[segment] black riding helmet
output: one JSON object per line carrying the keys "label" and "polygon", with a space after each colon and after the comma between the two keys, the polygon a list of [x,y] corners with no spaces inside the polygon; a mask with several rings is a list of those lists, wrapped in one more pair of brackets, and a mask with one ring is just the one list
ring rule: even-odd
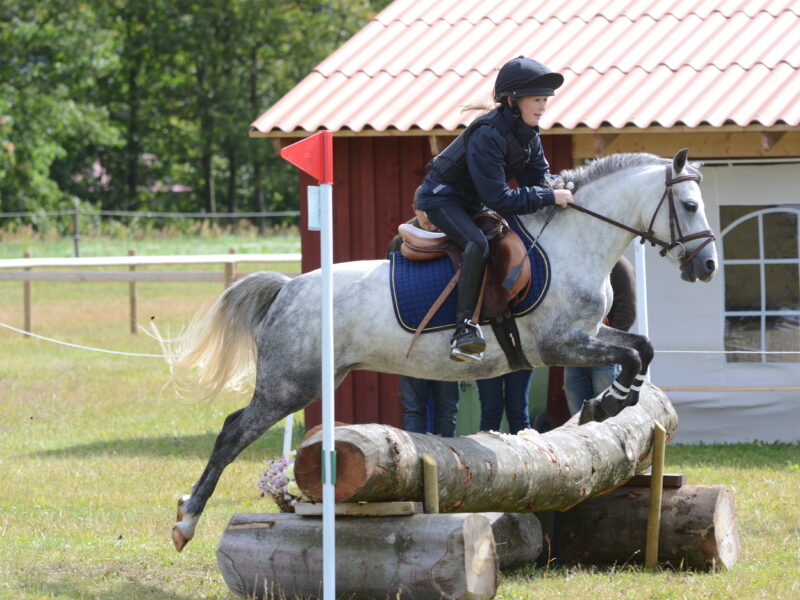
{"label": "black riding helmet", "polygon": [[528,96],[554,96],[554,90],[563,84],[564,79],[561,74],[552,72],[542,64],[535,60],[520,56],[505,63],[500,69],[495,82],[494,95],[495,101],[501,102],[504,97],[518,98]]}

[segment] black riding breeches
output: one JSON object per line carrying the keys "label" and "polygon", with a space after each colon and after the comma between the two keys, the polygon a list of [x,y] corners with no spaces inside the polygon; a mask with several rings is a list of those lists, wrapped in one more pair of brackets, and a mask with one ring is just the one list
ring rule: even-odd
{"label": "black riding breeches", "polygon": [[469,241],[477,246],[480,255],[484,261],[489,257],[489,244],[484,234],[465,210],[458,206],[446,206],[441,208],[429,209],[426,212],[430,221],[453,241],[466,250]]}
{"label": "black riding breeches", "polygon": [[467,213],[459,207],[444,207],[426,211],[430,221],[435,225],[453,241],[461,246],[464,250],[460,279],[458,286],[456,313],[456,322],[460,323],[467,319],[471,318],[476,307],[484,274],[484,269],[489,255],[489,244],[484,234]]}

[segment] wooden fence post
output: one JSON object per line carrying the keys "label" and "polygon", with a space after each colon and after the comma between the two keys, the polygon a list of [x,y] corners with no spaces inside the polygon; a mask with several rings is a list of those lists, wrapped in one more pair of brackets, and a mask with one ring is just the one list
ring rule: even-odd
{"label": "wooden fence post", "polygon": [[75,209],[72,214],[73,244],[74,242],[74,253],[75,257],[80,257],[80,229],[79,214],[78,209]]}
{"label": "wooden fence post", "polygon": [[[24,330],[29,333],[32,332],[31,301],[32,291],[31,287],[32,283],[29,279],[23,282],[24,298]],[[27,259],[32,257],[31,251],[25,251],[23,257]],[[29,267],[24,269],[26,271],[32,270]],[[25,333],[24,337],[29,338],[31,337]]]}
{"label": "wooden fence post", "polygon": [[[137,315],[138,311],[137,307],[138,301],[137,281],[132,279],[129,284],[129,294],[130,316],[130,330],[131,334],[136,335],[138,331],[137,322]],[[130,265],[128,270],[132,272],[136,270],[136,265]],[[135,256],[135,250],[128,250],[128,256]]]}
{"label": "wooden fence post", "polygon": [[645,567],[649,570],[657,570],[659,537],[661,520],[661,510],[663,487],[663,474],[666,433],[664,427],[659,423],[655,421],[653,437],[650,494],[650,502],[647,529],[645,555]]}
{"label": "wooden fence post", "polygon": [[[224,284],[226,288],[231,285],[236,278],[236,263],[231,262],[225,264],[225,282]],[[237,252],[235,248],[231,248],[229,251],[230,254],[236,254]]]}

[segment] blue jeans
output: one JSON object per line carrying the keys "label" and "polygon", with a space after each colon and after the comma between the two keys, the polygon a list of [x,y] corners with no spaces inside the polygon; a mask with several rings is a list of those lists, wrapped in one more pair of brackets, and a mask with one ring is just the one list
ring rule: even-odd
{"label": "blue jeans", "polygon": [[621,370],[621,366],[612,364],[587,367],[580,367],[570,366],[564,367],[564,390],[570,413],[574,415],[581,410],[584,400],[596,397],[612,384],[614,380]]}
{"label": "blue jeans", "polygon": [[[445,437],[455,437],[456,417],[458,407],[458,382],[429,380],[404,376],[400,376],[400,390],[403,407],[403,429],[411,432],[422,433],[432,433]],[[432,426],[428,424],[428,408],[429,400],[432,404],[433,410]]]}
{"label": "blue jeans", "polygon": [[499,431],[504,409],[509,423],[510,433],[517,433],[522,430],[530,428],[530,424],[528,408],[528,393],[534,370],[522,370],[493,378],[476,381],[479,391],[481,407],[481,417],[480,430],[485,431],[491,430]]}

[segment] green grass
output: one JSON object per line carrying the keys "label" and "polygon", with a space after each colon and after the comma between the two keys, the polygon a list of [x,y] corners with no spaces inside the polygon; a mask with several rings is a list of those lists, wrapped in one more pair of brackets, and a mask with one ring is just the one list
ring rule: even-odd
{"label": "green grass", "polygon": [[[170,530],[175,518],[175,503],[201,473],[223,419],[247,399],[229,394],[208,402],[182,401],[163,387],[169,373],[161,359],[102,354],[65,347],[0,330],[0,598],[21,599],[187,600],[232,598],[216,566],[215,547],[228,519],[235,512],[273,512],[274,504],[260,496],[256,483],[267,459],[279,455],[284,430],[279,425],[250,448],[225,472],[190,545],[179,555],[172,549]],[[725,446],[671,446],[667,448],[666,470],[685,473],[690,484],[726,484],[735,489],[742,549],[739,561],[729,573],[645,572],[633,566],[602,569],[527,568],[504,574],[498,597],[505,599],[564,598],[800,598],[800,445],[744,444]],[[160,353],[157,343],[145,335],[128,334],[127,283],[34,283],[34,332],[83,345],[135,353]],[[139,285],[140,313],[146,320],[152,315],[164,330],[176,329],[201,307],[209,305],[221,290],[220,284],[149,284]],[[21,325],[22,283],[0,282],[0,323]]]}

